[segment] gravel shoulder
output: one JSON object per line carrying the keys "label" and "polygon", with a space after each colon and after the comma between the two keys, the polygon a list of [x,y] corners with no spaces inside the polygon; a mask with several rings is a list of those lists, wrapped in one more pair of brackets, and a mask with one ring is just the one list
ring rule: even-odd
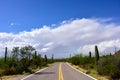
{"label": "gravel shoulder", "polygon": [[26,76],[23,75],[21,76],[20,76],[13,78],[5,79],[8,80],[20,80]]}
{"label": "gravel shoulder", "polygon": [[13,75],[11,76],[5,76],[1,78],[0,79],[1,80],[20,80],[26,76],[28,75]]}

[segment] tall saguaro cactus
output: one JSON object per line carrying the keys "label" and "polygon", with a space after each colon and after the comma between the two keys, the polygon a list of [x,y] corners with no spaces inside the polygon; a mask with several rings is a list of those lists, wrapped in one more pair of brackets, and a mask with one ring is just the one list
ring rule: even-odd
{"label": "tall saguaro cactus", "polygon": [[98,48],[95,44],[95,61],[96,65],[99,59],[99,53]]}
{"label": "tall saguaro cactus", "polygon": [[47,55],[45,55],[45,62],[47,62]]}
{"label": "tall saguaro cactus", "polygon": [[89,58],[91,58],[91,51],[89,51]]}
{"label": "tall saguaro cactus", "polygon": [[45,60],[45,65],[49,64],[48,63],[47,55],[44,56]]}
{"label": "tall saguaro cactus", "polygon": [[35,59],[37,56],[37,51],[35,51]]}
{"label": "tall saguaro cactus", "polygon": [[54,59],[54,54],[52,54],[52,62]]}
{"label": "tall saguaro cactus", "polygon": [[7,53],[7,47],[5,47],[5,57],[4,61],[6,64],[7,59],[7,55],[8,51]]}

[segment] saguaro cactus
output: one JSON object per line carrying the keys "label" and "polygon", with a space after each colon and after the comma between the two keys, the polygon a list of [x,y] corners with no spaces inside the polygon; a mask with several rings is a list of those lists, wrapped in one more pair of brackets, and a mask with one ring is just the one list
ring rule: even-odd
{"label": "saguaro cactus", "polygon": [[52,62],[54,59],[54,54],[52,54]]}
{"label": "saguaro cactus", "polygon": [[7,58],[7,47],[5,47],[5,57],[4,61],[6,64]]}
{"label": "saguaro cactus", "polygon": [[98,48],[95,44],[95,59],[96,65],[99,59],[99,53]]}
{"label": "saguaro cactus", "polygon": [[45,62],[47,62],[47,55],[45,55]]}
{"label": "saguaro cactus", "polygon": [[37,51],[35,51],[35,59],[37,56]]}
{"label": "saguaro cactus", "polygon": [[91,51],[89,51],[89,58],[91,58]]}

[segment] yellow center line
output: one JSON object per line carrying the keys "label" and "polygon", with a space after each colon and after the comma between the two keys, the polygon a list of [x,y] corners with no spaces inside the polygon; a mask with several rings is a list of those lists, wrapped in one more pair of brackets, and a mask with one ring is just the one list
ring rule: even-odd
{"label": "yellow center line", "polygon": [[60,63],[59,68],[59,80],[63,80],[62,68],[62,63]]}

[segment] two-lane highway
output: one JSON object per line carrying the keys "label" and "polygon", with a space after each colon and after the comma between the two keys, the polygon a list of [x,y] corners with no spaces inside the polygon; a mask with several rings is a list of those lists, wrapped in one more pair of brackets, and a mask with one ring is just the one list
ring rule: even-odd
{"label": "two-lane highway", "polygon": [[94,80],[96,79],[92,77],[81,72],[77,70],[67,63],[56,63],[51,66],[41,70],[37,72],[22,79],[23,80]]}

